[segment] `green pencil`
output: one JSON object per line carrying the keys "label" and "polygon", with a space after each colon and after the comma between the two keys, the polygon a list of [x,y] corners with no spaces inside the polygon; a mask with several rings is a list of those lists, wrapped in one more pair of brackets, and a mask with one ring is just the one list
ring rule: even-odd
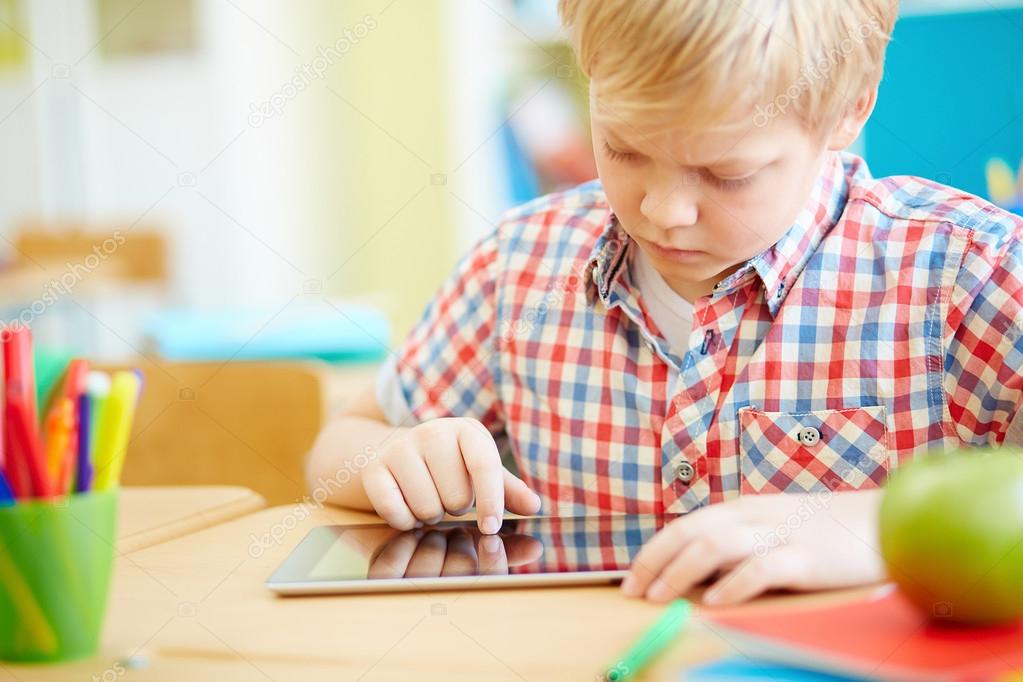
{"label": "green pencil", "polygon": [[684,599],[678,599],[671,603],[661,617],[640,636],[627,651],[616,659],[604,672],[604,679],[608,682],[622,682],[631,678],[636,674],[652,659],[672,642],[683,629],[691,614],[691,603]]}

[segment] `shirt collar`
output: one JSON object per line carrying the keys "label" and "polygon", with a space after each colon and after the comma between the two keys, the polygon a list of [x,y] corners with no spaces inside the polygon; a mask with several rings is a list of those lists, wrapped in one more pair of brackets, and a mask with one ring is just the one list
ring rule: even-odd
{"label": "shirt collar", "polygon": [[[792,225],[775,244],[748,260],[736,271],[716,284],[712,296],[726,295],[738,289],[754,271],[763,282],[767,303],[772,316],[776,315],[785,297],[824,237],[838,221],[844,211],[849,192],[847,172],[840,153],[827,152],[821,171],[808,200]],[[593,283],[596,293],[606,305],[610,303],[615,285],[625,268],[627,254],[632,241],[621,226],[613,212],[609,211],[604,230],[590,254],[587,277]]]}
{"label": "shirt collar", "polygon": [[621,226],[615,214],[609,211],[603,232],[597,241],[590,255],[587,276],[594,286],[596,294],[606,305],[610,303],[611,293],[622,272],[625,268],[627,252],[631,240]]}

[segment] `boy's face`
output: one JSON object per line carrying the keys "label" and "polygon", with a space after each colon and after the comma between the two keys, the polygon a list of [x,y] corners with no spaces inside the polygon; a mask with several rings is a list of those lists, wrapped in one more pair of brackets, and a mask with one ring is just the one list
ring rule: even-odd
{"label": "boy's face", "polygon": [[747,124],[721,132],[689,136],[683,130],[646,134],[641,128],[622,123],[615,125],[592,119],[592,132],[598,171],[610,204],[625,231],[635,240],[673,290],[691,301],[711,292],[713,285],[739,268],[745,261],[775,243],[786,232],[807,201],[821,169],[825,144],[793,120],[778,118],[761,127],[754,126],[751,114]]}

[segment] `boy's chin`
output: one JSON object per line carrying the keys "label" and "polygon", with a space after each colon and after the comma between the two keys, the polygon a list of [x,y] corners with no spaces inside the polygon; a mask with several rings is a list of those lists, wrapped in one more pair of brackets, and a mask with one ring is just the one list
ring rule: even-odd
{"label": "boy's chin", "polygon": [[[676,291],[683,289],[690,293],[699,290],[701,295],[710,293],[715,285],[728,277],[741,268],[745,261],[730,265],[726,262],[716,261],[689,265],[675,264],[666,264],[667,267],[658,269],[663,279]],[[708,255],[705,255],[709,262],[713,258]]]}
{"label": "boy's chin", "polygon": [[732,266],[715,259],[708,254],[701,254],[690,263],[663,263],[658,269],[663,277],[667,280],[671,280],[692,285],[702,283],[712,279],[715,283],[723,277],[738,269],[739,265]]}

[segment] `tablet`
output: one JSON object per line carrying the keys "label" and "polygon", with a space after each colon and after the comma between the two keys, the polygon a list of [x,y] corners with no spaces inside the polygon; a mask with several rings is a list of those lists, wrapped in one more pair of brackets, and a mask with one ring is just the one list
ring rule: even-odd
{"label": "tablet", "polygon": [[613,515],[574,517],[529,517],[505,519],[499,532],[492,536],[481,535],[474,520],[445,522],[411,531],[399,531],[382,524],[320,526],[311,531],[266,582],[268,588],[282,595],[297,595],[594,584],[619,583],[642,545],[675,516],[643,515]]}

